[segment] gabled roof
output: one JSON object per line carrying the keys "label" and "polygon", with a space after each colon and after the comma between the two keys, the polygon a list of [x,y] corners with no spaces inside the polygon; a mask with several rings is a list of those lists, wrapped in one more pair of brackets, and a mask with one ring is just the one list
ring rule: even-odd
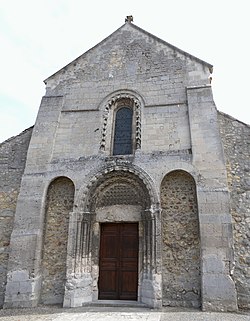
{"label": "gabled roof", "polygon": [[211,73],[212,73],[213,69],[213,65],[210,64],[200,59],[195,56],[190,54],[167,42],[163,40],[148,32],[132,23],[128,21],[116,30],[111,34],[96,45],[88,50],[84,53],[62,68],[56,72],[46,79],[45,78],[44,82],[46,85],[47,81],[61,71],[65,69],[76,62],[77,60],[90,52],[111,38],[116,33],[123,29],[126,25],[128,25],[132,28],[144,34],[149,37],[150,37],[166,46],[167,46],[178,52],[183,55],[197,61],[199,63],[209,68]]}

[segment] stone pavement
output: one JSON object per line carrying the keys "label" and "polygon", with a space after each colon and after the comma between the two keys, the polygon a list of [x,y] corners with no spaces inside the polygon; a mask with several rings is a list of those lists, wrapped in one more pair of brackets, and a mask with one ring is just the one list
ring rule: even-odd
{"label": "stone pavement", "polygon": [[191,309],[187,309],[165,308],[161,310],[153,310],[145,308],[115,307],[87,307],[66,309],[55,307],[38,307],[40,308],[26,309],[12,309],[0,310],[0,321],[250,321],[250,311],[246,312],[232,313],[218,313],[202,312],[198,310]]}

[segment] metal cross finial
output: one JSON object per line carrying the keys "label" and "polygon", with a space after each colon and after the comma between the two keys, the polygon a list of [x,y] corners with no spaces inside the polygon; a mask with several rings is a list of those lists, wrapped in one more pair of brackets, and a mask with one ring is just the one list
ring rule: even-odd
{"label": "metal cross finial", "polygon": [[125,21],[125,22],[129,22],[129,23],[133,22],[133,17],[131,14],[130,16],[126,16]]}

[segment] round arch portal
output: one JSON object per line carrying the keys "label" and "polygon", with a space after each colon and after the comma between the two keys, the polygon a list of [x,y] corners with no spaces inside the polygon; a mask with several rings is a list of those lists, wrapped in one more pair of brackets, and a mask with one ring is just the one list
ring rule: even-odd
{"label": "round arch portal", "polygon": [[[112,223],[113,224],[138,224],[139,245],[138,258],[138,285],[138,295],[137,300],[147,304],[152,307],[161,307],[161,274],[159,273],[161,264],[160,249],[161,245],[160,230],[161,226],[160,221],[160,212],[156,203],[151,202],[157,199],[150,181],[141,169],[139,176],[135,174],[135,169],[124,166],[113,166],[115,167],[106,169],[95,175],[83,191],[84,198],[72,214],[70,223],[71,229],[68,235],[72,237],[68,242],[73,251],[68,256],[68,265],[66,290],[64,302],[64,306],[77,306],[70,298],[80,291],[79,286],[82,292],[87,294],[79,299],[80,305],[87,302],[98,300],[98,294],[99,290],[98,285],[100,280],[99,251],[102,224]],[[73,277],[75,286],[72,288]]]}

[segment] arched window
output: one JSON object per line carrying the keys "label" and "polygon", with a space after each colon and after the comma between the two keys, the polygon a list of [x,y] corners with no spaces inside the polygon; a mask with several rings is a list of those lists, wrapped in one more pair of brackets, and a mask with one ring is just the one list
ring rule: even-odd
{"label": "arched window", "polygon": [[100,106],[103,110],[103,124],[100,147],[100,152],[110,156],[113,155],[131,155],[141,148],[141,115],[142,107],[144,104],[142,98],[136,94],[126,91],[117,91],[116,94],[110,95],[110,98]]}
{"label": "arched window", "polygon": [[119,108],[116,113],[115,122],[114,134],[113,145],[113,155],[126,155],[131,154],[133,153],[132,134],[132,129],[133,111],[131,107],[124,106],[124,107]]}

